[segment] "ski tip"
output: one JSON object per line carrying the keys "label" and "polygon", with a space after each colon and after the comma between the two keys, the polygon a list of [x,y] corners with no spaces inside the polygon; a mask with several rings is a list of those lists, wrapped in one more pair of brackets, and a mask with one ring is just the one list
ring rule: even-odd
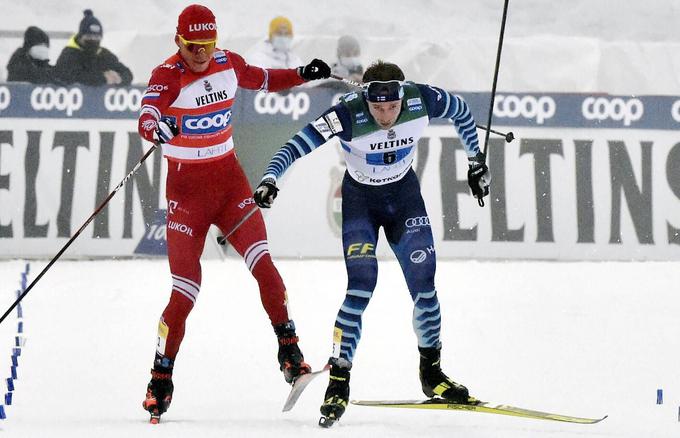
{"label": "ski tip", "polygon": [[331,416],[321,416],[319,420],[318,425],[323,428],[329,428],[338,420]]}

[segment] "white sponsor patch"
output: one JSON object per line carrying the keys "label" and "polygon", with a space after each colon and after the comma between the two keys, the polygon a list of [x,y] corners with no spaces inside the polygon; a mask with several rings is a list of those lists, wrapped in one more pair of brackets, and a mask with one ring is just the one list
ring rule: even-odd
{"label": "white sponsor patch", "polygon": [[421,98],[411,98],[407,100],[407,105],[409,106],[422,105]]}
{"label": "white sponsor patch", "polygon": [[333,133],[336,134],[343,131],[343,128],[341,123],[335,111],[333,111],[328,114],[327,113],[324,117],[328,125]]}
{"label": "white sponsor patch", "polygon": [[328,140],[332,134],[331,128],[323,117],[322,117],[312,122],[312,123],[315,129],[322,135],[325,140]]}

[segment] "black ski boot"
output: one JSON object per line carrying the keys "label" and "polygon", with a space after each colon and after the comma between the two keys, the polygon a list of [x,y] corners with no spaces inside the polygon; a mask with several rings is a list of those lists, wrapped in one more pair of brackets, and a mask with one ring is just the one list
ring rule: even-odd
{"label": "black ski boot", "polygon": [[292,384],[296,378],[303,374],[311,373],[311,367],[304,361],[304,357],[298,345],[299,339],[295,332],[295,326],[293,320],[287,322],[282,324],[275,325],[274,329],[278,339],[279,348],[278,355],[278,361],[280,365],[280,369],[283,373],[286,382]]}
{"label": "black ski boot", "polygon": [[167,369],[152,369],[151,374],[152,378],[147,387],[146,397],[142,404],[143,408],[151,414],[150,423],[155,424],[159,423],[161,415],[166,412],[170,405],[174,388],[172,380],[172,368]]}
{"label": "black ski boot", "polygon": [[455,382],[443,373],[440,367],[440,353],[441,347],[423,348],[419,347],[420,357],[419,376],[424,394],[428,397],[432,397],[439,396],[454,403],[466,404],[470,403],[474,400],[469,397],[468,389],[464,386]]}
{"label": "black ski boot", "polygon": [[319,421],[320,426],[326,428],[331,427],[344,414],[349,398],[350,387],[349,387],[351,364],[349,361],[339,358],[331,358],[328,363],[331,365],[330,372],[329,384],[325,394],[324,401],[320,408],[322,416]]}

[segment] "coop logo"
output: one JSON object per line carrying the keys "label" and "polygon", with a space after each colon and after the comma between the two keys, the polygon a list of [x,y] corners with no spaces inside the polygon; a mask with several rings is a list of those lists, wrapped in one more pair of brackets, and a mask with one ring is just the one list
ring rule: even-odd
{"label": "coop logo", "polygon": [[535,120],[538,125],[543,124],[545,120],[552,118],[555,114],[556,110],[556,104],[553,98],[548,96],[543,96],[537,97],[529,95],[520,97],[516,95],[500,95],[496,97],[494,104],[494,115],[498,117],[509,118],[516,118],[521,117],[526,119]]}
{"label": "coop logo", "polygon": [[83,103],[83,96],[82,91],[78,88],[69,89],[61,87],[55,89],[51,87],[37,87],[33,89],[30,98],[30,102],[33,109],[37,111],[50,111],[54,110],[61,111],[66,111],[67,116],[70,116],[81,108]]}
{"label": "coop logo", "polygon": [[182,117],[183,133],[190,134],[207,134],[216,132],[222,130],[230,124],[231,120],[231,109],[227,109],[199,116],[194,116],[186,115]]}
{"label": "coop logo", "polygon": [[3,86],[1,87],[0,88],[0,111],[2,111],[9,107],[11,100],[11,93],[7,87]]}
{"label": "coop logo", "polygon": [[585,119],[601,121],[608,119],[619,122],[623,121],[624,126],[628,126],[633,122],[640,120],[644,112],[644,105],[639,99],[633,98],[625,100],[621,98],[589,97],[583,100],[582,107],[582,113]]}
{"label": "coop logo", "polygon": [[409,218],[405,221],[405,226],[408,228],[418,227],[425,226],[430,226],[430,222],[429,217],[425,216]]}
{"label": "coop logo", "polygon": [[292,116],[292,120],[298,120],[300,116],[306,114],[310,107],[310,98],[305,92],[298,93],[289,93],[285,95],[281,95],[276,93],[258,93],[254,100],[254,106],[257,113],[262,114],[280,114]]}
{"label": "coop logo", "polygon": [[[676,100],[673,104],[671,108],[671,115],[673,119],[677,122],[680,122],[680,100]],[[0,94],[0,106],[2,102],[2,98]],[[3,109],[1,105],[0,109]]]}
{"label": "coop logo", "polygon": [[104,105],[107,111],[112,112],[122,112],[126,111],[137,112],[141,108],[142,92],[137,89],[111,88],[106,91],[104,98]]}

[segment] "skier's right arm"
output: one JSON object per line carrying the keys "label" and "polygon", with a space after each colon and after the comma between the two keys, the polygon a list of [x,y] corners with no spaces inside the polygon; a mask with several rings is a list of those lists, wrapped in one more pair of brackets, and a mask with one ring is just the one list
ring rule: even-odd
{"label": "skier's right arm", "polygon": [[344,105],[339,104],[326,111],[318,118],[301,129],[298,133],[285,143],[271,159],[263,177],[254,194],[254,199],[257,205],[262,208],[270,208],[278,193],[277,179],[299,158],[310,153],[325,143],[331,138],[336,136],[348,142],[351,138],[351,115]]}
{"label": "skier's right arm", "polygon": [[147,88],[142,98],[142,104],[138,121],[138,131],[141,137],[150,142],[168,142],[173,136],[177,134],[177,128],[171,120],[163,118],[163,113],[175,100],[179,94],[180,90],[180,73],[178,69],[175,65],[167,64],[162,64],[153,71]]}

